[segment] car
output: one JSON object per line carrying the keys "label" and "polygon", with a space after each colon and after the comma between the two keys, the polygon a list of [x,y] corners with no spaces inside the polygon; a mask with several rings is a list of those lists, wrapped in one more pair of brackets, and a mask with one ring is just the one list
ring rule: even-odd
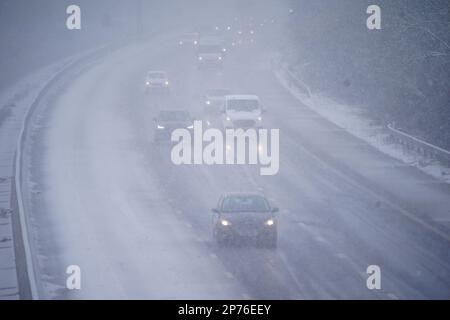
{"label": "car", "polygon": [[170,83],[168,78],[166,72],[162,71],[149,71],[146,76],[145,82],[145,86],[146,90],[154,91],[159,90],[165,90],[169,89]]}
{"label": "car", "polygon": [[225,96],[230,94],[231,93],[229,89],[225,88],[216,88],[214,89],[210,89],[206,91],[204,102],[205,100],[205,111],[210,112],[219,111],[223,109],[225,102]]}
{"label": "car", "polygon": [[261,105],[259,97],[255,95],[227,95],[225,98],[225,103],[222,111],[223,115],[223,119],[222,120],[224,129],[239,128],[245,129],[252,128],[261,128],[263,119],[262,114],[264,110]]}
{"label": "car", "polygon": [[181,46],[187,45],[196,46],[198,43],[199,34],[197,33],[185,33],[180,37],[179,44]]}
{"label": "car", "polygon": [[262,193],[256,192],[238,192],[236,193],[226,193],[221,196],[216,207],[212,209],[213,215],[213,238],[220,247],[237,242],[241,243],[245,241],[256,241],[257,245],[276,249],[278,236],[277,228],[278,222],[275,214],[279,211],[277,207],[272,207],[267,199]]}
{"label": "car", "polygon": [[197,49],[197,64],[198,68],[213,67],[222,67],[224,58],[224,54],[222,45],[214,40],[213,41],[207,40],[203,40],[198,43]]}
{"label": "car", "polygon": [[175,109],[171,110],[161,110],[158,115],[158,116],[154,118],[155,125],[154,130],[154,142],[168,141],[171,139],[171,135],[174,130],[180,128],[185,128],[189,130],[193,130],[194,125],[193,120],[191,116],[188,111],[181,109]]}

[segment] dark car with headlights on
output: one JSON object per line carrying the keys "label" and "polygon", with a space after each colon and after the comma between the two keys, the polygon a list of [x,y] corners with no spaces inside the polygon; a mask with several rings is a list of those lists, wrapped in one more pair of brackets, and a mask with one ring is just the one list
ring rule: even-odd
{"label": "dark car with headlights on", "polygon": [[223,246],[230,243],[239,243],[245,241],[256,241],[256,245],[272,248],[276,248],[277,244],[277,220],[275,214],[279,209],[275,207],[271,207],[268,201],[264,195],[259,193],[229,193],[221,196],[218,202],[217,207],[212,209],[214,214],[213,219],[213,236],[219,246]]}
{"label": "dark car with headlights on", "polygon": [[207,90],[204,100],[205,100],[205,106],[204,111],[208,113],[219,113],[223,110],[225,102],[225,96],[230,95],[231,91],[229,89],[225,88],[218,88],[214,89],[211,89]]}
{"label": "dark car with headlights on", "polygon": [[188,111],[184,110],[162,110],[154,120],[155,124],[154,133],[154,138],[155,142],[170,141],[172,132],[176,129],[184,128],[189,130],[193,129],[194,122]]}

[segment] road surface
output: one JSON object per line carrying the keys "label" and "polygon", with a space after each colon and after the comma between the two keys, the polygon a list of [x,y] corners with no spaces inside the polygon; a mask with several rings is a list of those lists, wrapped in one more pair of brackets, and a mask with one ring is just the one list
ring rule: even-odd
{"label": "road surface", "polygon": [[[277,81],[270,67],[270,52],[257,48],[229,52],[222,72],[197,71],[193,50],[179,48],[176,39],[168,36],[150,42],[135,44],[111,53],[57,89],[39,109],[32,123],[33,129],[27,140],[23,169],[24,197],[31,225],[32,248],[35,253],[39,295],[44,298],[97,298],[288,299],[320,299],[343,298],[370,299],[448,299],[450,295],[450,271],[449,234],[438,226],[433,218],[447,219],[450,206],[449,188],[381,153],[317,115],[289,94]],[[280,129],[280,170],[276,176],[260,176],[259,166],[239,165],[207,166],[175,166],[170,159],[170,145],[153,143],[153,118],[160,109],[187,108],[198,118],[204,117],[201,96],[207,89],[216,86],[230,87],[235,92],[259,95],[267,110],[264,115],[267,127]],[[279,244],[276,250],[243,246],[218,248],[212,239],[211,212],[221,192],[258,189],[266,193],[273,204],[279,207]],[[171,80],[171,93],[166,98],[143,94],[144,73],[151,69],[166,70]],[[82,272],[82,289],[69,291],[65,287],[68,265],[79,265]],[[382,290],[369,290],[366,285],[368,265],[380,265],[382,277]]]}

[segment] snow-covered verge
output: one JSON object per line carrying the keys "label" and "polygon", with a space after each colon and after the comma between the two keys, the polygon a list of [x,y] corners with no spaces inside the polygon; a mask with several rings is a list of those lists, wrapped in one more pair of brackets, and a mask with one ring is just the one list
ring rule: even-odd
{"label": "snow-covered verge", "polygon": [[291,94],[305,105],[329,121],[344,129],[351,134],[363,140],[378,150],[386,154],[407,164],[415,167],[429,175],[444,182],[450,183],[450,168],[436,160],[431,160],[412,150],[409,150],[400,144],[392,142],[388,128],[381,126],[375,125],[373,120],[366,114],[361,106],[354,106],[338,102],[332,98],[320,93],[313,92],[306,84],[302,83],[303,88],[300,88],[298,84],[295,84],[289,71],[278,64],[274,64],[274,70],[276,77],[282,86],[286,88]]}
{"label": "snow-covered verge", "polygon": [[18,138],[22,128],[23,120],[29,108],[40,92],[50,79],[75,58],[73,57],[62,60],[40,69],[0,92],[0,299],[19,299],[19,287],[16,269],[16,261],[14,249],[15,246],[14,241],[12,220],[13,220],[12,214],[17,214],[12,210],[13,204],[11,200],[14,175],[14,160]]}
{"label": "snow-covered verge", "polygon": [[[51,82],[54,77],[76,61],[99,48],[84,51],[60,60],[39,69],[6,88],[0,92],[0,299],[18,299],[26,292],[21,292],[18,279],[23,277],[18,270],[26,270],[25,261],[21,261],[16,255],[15,250],[22,250],[22,247],[13,241],[19,238],[20,234],[15,234],[14,227],[15,222],[17,227],[23,223],[15,204],[12,199],[19,199],[20,208],[20,196],[16,194],[14,181],[16,177],[15,166],[18,141],[24,128],[27,115],[31,107],[45,87]],[[22,268],[18,268],[18,264],[23,264]]]}

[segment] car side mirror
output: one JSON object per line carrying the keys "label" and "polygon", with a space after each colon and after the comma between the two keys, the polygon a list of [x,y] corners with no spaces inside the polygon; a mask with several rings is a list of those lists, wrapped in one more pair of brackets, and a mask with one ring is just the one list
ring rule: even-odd
{"label": "car side mirror", "polygon": [[273,207],[271,211],[273,212],[271,213],[274,213],[279,212],[279,208],[277,207]]}
{"label": "car side mirror", "polygon": [[213,208],[210,210],[214,213],[219,213],[219,210],[217,208]]}

